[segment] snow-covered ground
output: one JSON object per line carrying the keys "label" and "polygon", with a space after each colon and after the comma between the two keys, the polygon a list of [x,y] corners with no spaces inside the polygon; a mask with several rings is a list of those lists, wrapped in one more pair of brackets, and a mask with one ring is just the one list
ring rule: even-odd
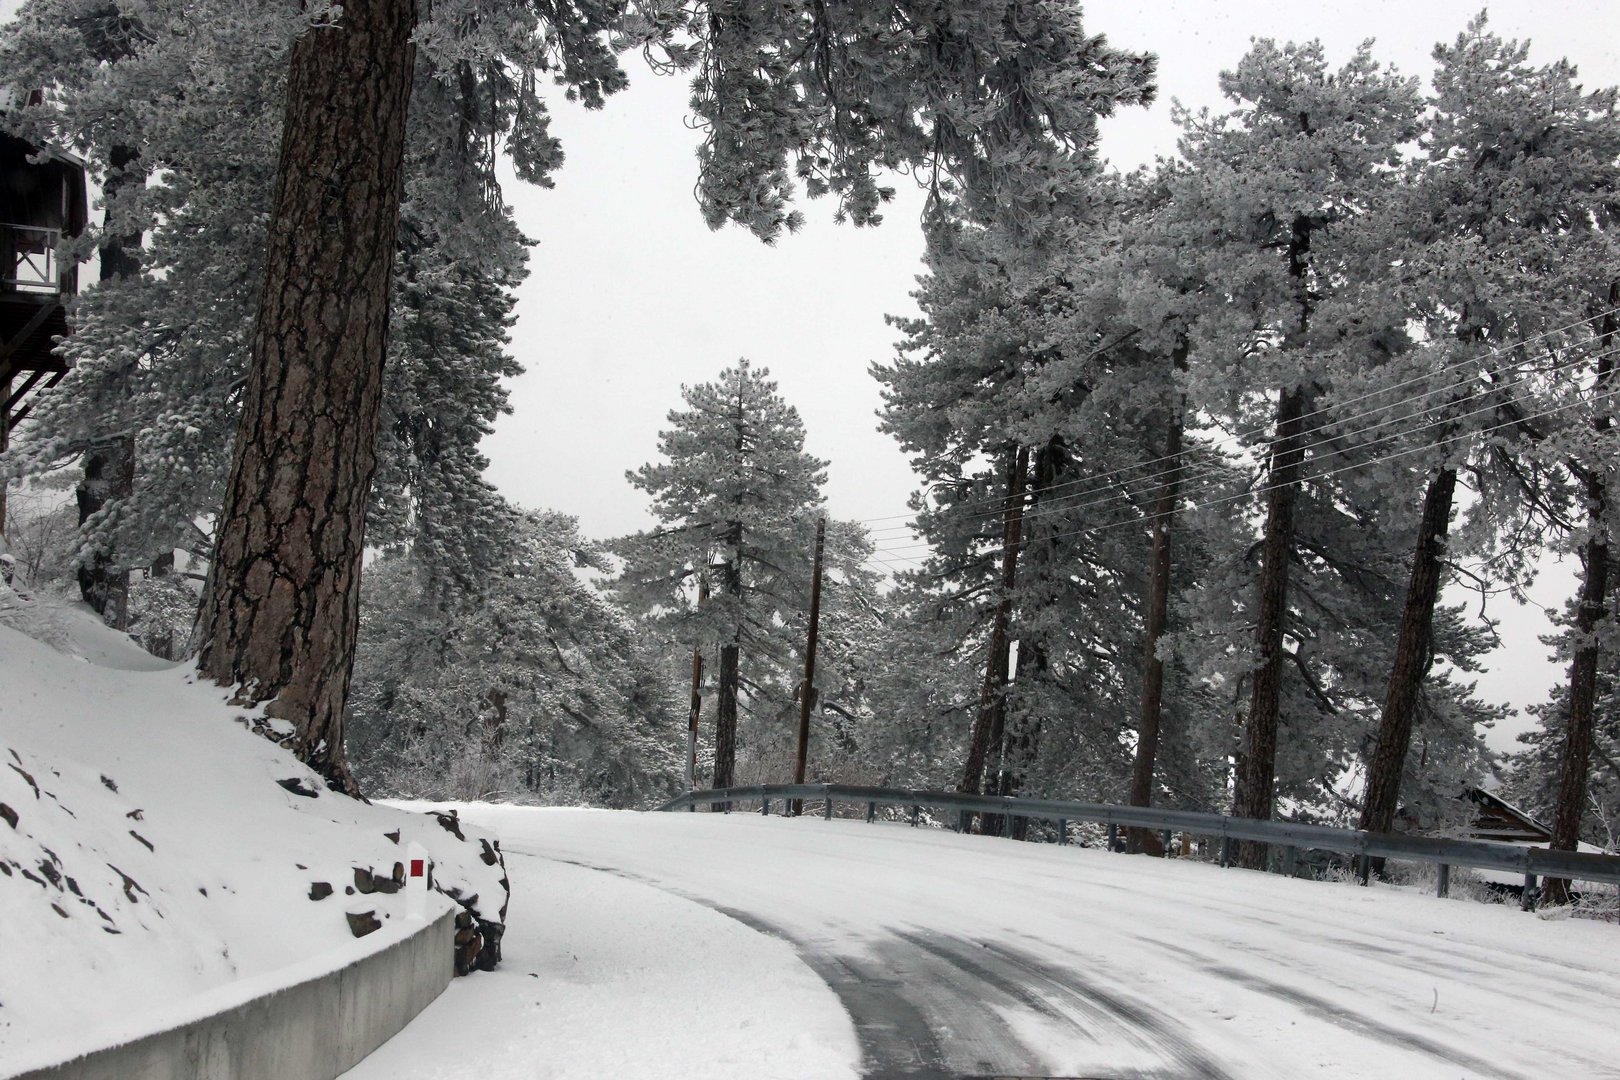
{"label": "snow-covered ground", "polygon": [[[502,836],[514,887],[503,969],[456,982],[419,1020],[351,1074],[352,1080],[746,1077],[821,1080],[1027,1075],[1135,1077],[1616,1077],[1612,1004],[1620,997],[1620,928],[1391,889],[1295,881],[1212,867],[863,822],[473,806],[462,815]],[[420,809],[362,805],[324,791],[301,797],[278,782],[321,785],[283,750],[248,730],[218,688],[194,683],[187,668],[159,664],[79,610],[30,604],[0,589],[0,1013],[0,1077],[134,1035],[338,964],[399,930],[401,896],[347,894],[355,866],[386,869],[413,836],[444,851],[448,836]],[[376,909],[385,929],[355,942],[344,913]],[[314,881],[332,883],[334,895],[312,902]]]}
{"label": "snow-covered ground", "polygon": [[[406,895],[358,892],[356,867],[388,877],[414,839],[432,851],[444,879],[498,896],[498,869],[483,866],[476,846],[454,841],[432,818],[336,796],[286,751],[248,729],[256,713],[226,705],[226,690],[196,682],[190,666],[159,662],[78,606],[28,600],[0,584],[0,1078],[143,1035],[341,966],[405,933]],[[372,911],[383,928],[357,942],[346,914]],[[450,905],[443,897],[429,897],[430,918]],[[332,894],[312,900],[315,882],[330,884]],[[280,782],[295,781],[307,794],[295,794]]]}
{"label": "snow-covered ground", "polygon": [[[870,1077],[1033,1075],[1133,1077],[1617,1077],[1613,1003],[1620,998],[1620,928],[1387,888],[1290,880],[1179,860],[1166,861],[864,822],[469,806],[462,814],[499,834],[514,866],[514,908],[528,913],[509,937],[509,969],[501,979],[457,984],[412,1026],[348,1076],[353,1080],[569,1078],[842,1077],[854,1066]],[[487,1046],[454,1064],[438,1050],[443,1035],[478,1017],[493,1029]],[[840,1024],[830,1006],[834,995],[854,1019]],[[783,967],[789,946],[801,967]]]}

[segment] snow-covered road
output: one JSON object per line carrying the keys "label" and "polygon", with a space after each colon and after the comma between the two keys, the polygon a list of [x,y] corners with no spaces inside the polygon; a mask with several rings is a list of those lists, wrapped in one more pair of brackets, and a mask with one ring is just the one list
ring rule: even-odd
{"label": "snow-covered road", "polygon": [[[1613,925],[1541,919],[1505,908],[1386,889],[1288,880],[1204,865],[848,821],[764,819],[754,815],[648,814],[472,807],[463,814],[500,834],[513,862],[515,939],[507,964],[557,963],[557,956],[527,957],[517,903],[568,906],[570,895],[607,889],[621,909],[582,916],[619,927],[614,948],[650,959],[675,949],[674,970],[655,972],[657,1004],[644,1013],[605,990],[599,1005],[618,1011],[609,1057],[588,1068],[602,1026],[584,1014],[532,1047],[524,1071],[409,1071],[392,1043],[372,1074],[379,1077],[724,1076],[849,1076],[858,1042],[859,1074],[867,1077],[1060,1076],[1127,1077],[1620,1077],[1613,1053],[1613,1003],[1620,995],[1620,932]],[[703,941],[650,939],[645,905],[681,904],[679,932]],[[832,993],[820,997],[764,946],[788,946]],[[671,1049],[690,1043],[745,1057],[749,1037],[759,1046],[745,1069]],[[446,994],[447,1009],[474,994],[494,1001],[497,980],[472,979]],[[853,1041],[827,1015],[831,994],[854,1022]],[[663,1049],[648,1057],[625,1051],[640,1038]],[[557,999],[544,1007],[579,1013],[580,1002]],[[660,1028],[666,1011],[680,1017],[674,1034]]]}

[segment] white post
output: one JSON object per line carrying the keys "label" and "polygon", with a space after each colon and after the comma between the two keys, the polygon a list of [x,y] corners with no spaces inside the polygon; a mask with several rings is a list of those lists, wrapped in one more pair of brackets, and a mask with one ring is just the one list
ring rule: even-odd
{"label": "white post", "polygon": [[406,918],[415,920],[426,921],[429,884],[432,864],[427,851],[419,842],[413,841],[407,845],[405,894],[406,892]]}

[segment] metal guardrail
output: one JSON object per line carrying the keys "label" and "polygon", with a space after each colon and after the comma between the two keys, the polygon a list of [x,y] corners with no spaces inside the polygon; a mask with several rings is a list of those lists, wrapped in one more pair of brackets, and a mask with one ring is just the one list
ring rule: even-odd
{"label": "metal guardrail", "polygon": [[1553,850],[1489,841],[1411,836],[1160,808],[827,784],[823,785],[761,785],[688,792],[659,808],[662,812],[705,805],[728,807],[743,802],[760,802],[762,813],[769,814],[772,800],[779,800],[785,809],[791,801],[823,802],[823,815],[831,819],[835,802],[865,804],[867,821],[875,819],[877,806],[909,807],[911,824],[916,825],[922,808],[957,812],[959,829],[970,813],[999,815],[1010,825],[1017,818],[1058,823],[1058,843],[1066,843],[1068,822],[1094,822],[1109,827],[1109,847],[1115,847],[1119,827],[1146,828],[1164,833],[1181,832],[1222,840],[1221,864],[1231,863],[1231,844],[1236,841],[1257,841],[1284,848],[1284,870],[1296,865],[1300,849],[1318,849],[1356,856],[1365,881],[1368,859],[1382,858],[1435,864],[1439,867],[1437,893],[1446,896],[1451,865],[1511,872],[1525,876],[1524,907],[1532,906],[1537,877],[1555,877],[1620,885],[1620,857]]}

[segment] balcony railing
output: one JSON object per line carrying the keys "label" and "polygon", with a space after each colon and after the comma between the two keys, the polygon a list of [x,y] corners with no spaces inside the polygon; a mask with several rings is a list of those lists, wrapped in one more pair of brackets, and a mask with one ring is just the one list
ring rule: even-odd
{"label": "balcony railing", "polygon": [[64,273],[57,251],[62,234],[60,229],[0,222],[0,291],[46,295],[55,295],[72,291],[72,269]]}

